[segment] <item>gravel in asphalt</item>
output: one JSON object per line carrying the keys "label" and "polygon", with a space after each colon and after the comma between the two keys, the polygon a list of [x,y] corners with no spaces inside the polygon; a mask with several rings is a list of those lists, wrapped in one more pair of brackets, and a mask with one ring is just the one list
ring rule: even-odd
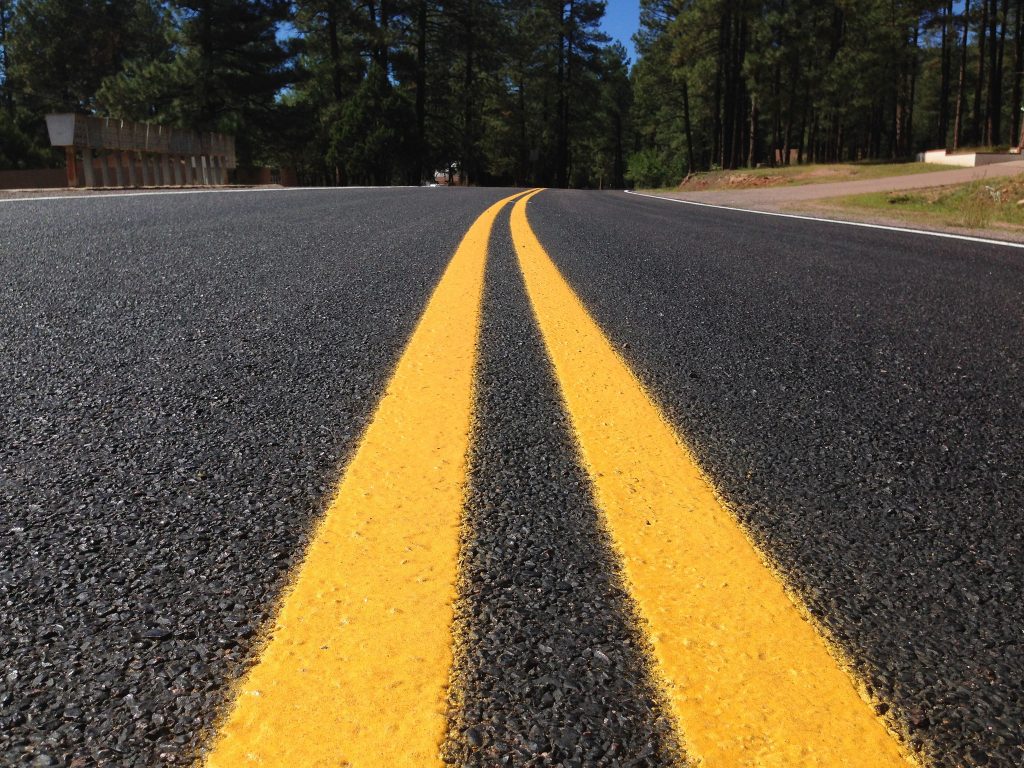
{"label": "gravel in asphalt", "polygon": [[[474,217],[508,190],[328,190],[184,195],[0,203],[0,687],[0,765],[141,766],[189,763],[248,659],[279,594],[444,266]],[[594,315],[688,440],[723,496],[864,679],[878,707],[937,768],[1024,765],[1024,502],[1023,263],[1019,252],[996,247],[707,209],[608,193],[547,191],[530,203],[530,220],[540,239]],[[649,685],[628,607],[580,469],[502,224],[489,268],[479,413],[460,624],[475,644],[461,646],[465,692],[446,747],[458,763],[542,765],[574,759],[664,766],[672,747]]]}
{"label": "gravel in asphalt", "polygon": [[1017,250],[916,236],[718,211],[614,194],[548,191],[531,201],[528,215],[538,236],[596,318],[679,427],[726,500],[851,662],[879,708],[936,767],[1024,765],[1024,475],[1024,383],[1021,376],[1024,322],[1024,264]]}
{"label": "gravel in asphalt", "polygon": [[476,424],[462,570],[462,595],[456,609],[456,636],[461,638],[453,686],[455,707],[445,751],[448,762],[471,766],[668,766],[677,749],[648,675],[644,639],[637,630],[632,605],[620,581],[617,563],[590,496],[589,482],[579,466],[567,418],[527,298],[511,242],[506,209],[492,236],[486,281]]}
{"label": "gravel in asphalt", "polygon": [[485,207],[508,193],[503,190],[327,190],[220,193],[0,204],[0,546],[0,765],[145,766],[190,763],[272,611],[287,570],[301,557],[308,531],[330,494],[430,293],[466,229]]}

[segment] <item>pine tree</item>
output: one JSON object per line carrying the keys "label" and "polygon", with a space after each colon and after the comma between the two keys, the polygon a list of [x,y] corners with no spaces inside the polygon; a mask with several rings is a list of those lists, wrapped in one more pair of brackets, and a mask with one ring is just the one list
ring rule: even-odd
{"label": "pine tree", "polygon": [[129,59],[152,57],[162,45],[161,27],[164,13],[154,0],[19,0],[9,33],[9,43],[4,49],[10,55],[10,70],[7,74],[17,85],[17,102],[40,115],[48,111],[92,111],[96,106],[96,94],[103,80],[118,73]]}
{"label": "pine tree", "polygon": [[152,119],[186,128],[227,132],[238,135],[238,151],[243,162],[259,158],[260,148],[272,141],[276,123],[279,93],[294,80],[290,51],[276,38],[279,24],[288,19],[289,7],[281,0],[176,0],[173,7],[174,28],[160,58],[129,61],[121,73],[106,80],[98,97],[99,106],[111,114],[140,119]]}
{"label": "pine tree", "polygon": [[12,85],[9,81],[9,67],[8,34],[14,13],[14,0],[0,0],[0,107],[9,113],[13,111],[14,102]]}

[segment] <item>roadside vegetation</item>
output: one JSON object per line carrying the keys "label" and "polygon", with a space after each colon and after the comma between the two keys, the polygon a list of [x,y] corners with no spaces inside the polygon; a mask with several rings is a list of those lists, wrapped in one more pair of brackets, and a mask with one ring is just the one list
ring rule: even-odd
{"label": "roadside vegetation", "polygon": [[[908,159],[924,148],[1019,145],[1024,97],[1024,0],[641,0],[636,62],[601,31],[605,0],[0,0],[0,170],[59,165],[64,159],[48,147],[43,118],[47,112],[71,111],[235,134],[241,164],[293,167],[304,184],[411,183],[435,179],[435,170],[463,183],[596,187],[668,187],[706,171],[818,165],[792,173],[752,173],[738,184],[813,183],[823,164]],[[889,170],[858,166],[852,179]]]}
{"label": "roadside vegetation", "polygon": [[640,59],[632,71],[634,148],[628,170],[639,187],[671,187],[695,171],[776,165],[909,158],[922,149],[1018,145],[1021,134],[1022,81],[1024,66],[1024,3],[1019,0],[794,0],[735,3],[718,0],[642,0],[641,29],[637,37]]}
{"label": "roadside vegetation", "polygon": [[974,229],[993,228],[1024,228],[1024,179],[986,180],[968,184],[898,192],[865,194],[827,201],[831,205],[856,211],[868,212],[908,221]]}
{"label": "roadside vegetation", "polygon": [[700,172],[689,175],[673,190],[698,191],[732,189],[752,189],[768,187],[795,186],[891,177],[949,170],[951,165],[909,163],[864,163],[795,165],[763,168]]}

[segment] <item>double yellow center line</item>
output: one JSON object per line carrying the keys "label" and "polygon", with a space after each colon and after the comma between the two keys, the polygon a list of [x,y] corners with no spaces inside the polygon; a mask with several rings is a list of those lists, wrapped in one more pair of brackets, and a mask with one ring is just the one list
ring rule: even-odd
{"label": "double yellow center line", "polygon": [[430,300],[299,569],[293,575],[262,653],[242,682],[205,760],[209,768],[244,766],[437,766],[445,728],[447,691],[452,655],[451,629],[474,400],[474,382],[488,241],[498,212],[518,196],[511,218],[512,235],[530,300],[556,374],[593,489],[655,653],[655,669],[691,764],[713,768],[826,766],[872,768],[913,764],[858,693],[852,680],[716,496],[680,438],[564,280],[529,226],[525,207],[536,192],[508,197],[486,210],[467,233]]}

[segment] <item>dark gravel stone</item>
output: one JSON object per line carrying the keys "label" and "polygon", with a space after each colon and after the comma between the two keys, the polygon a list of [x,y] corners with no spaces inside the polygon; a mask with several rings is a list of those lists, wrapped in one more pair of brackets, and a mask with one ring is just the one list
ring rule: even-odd
{"label": "dark gravel stone", "polygon": [[612,194],[547,191],[530,203],[530,220],[538,236],[604,329],[690,441],[705,471],[854,666],[888,717],[937,768],[979,764],[1010,768],[1024,765],[1024,411],[1024,260],[1016,249],[829,224],[781,219]]}
{"label": "dark gravel stone", "polygon": [[527,299],[510,240],[507,211],[500,216],[492,237],[486,285],[466,539],[463,545],[462,594],[457,605],[457,636],[467,639],[459,649],[454,687],[458,691],[445,751],[451,761],[468,766],[667,766],[678,752],[647,672],[644,641],[635,625],[633,610],[590,495],[588,480],[578,464],[569,426]]}
{"label": "dark gravel stone", "polygon": [[466,229],[486,206],[509,193],[505,190],[412,190],[233,192],[0,204],[0,539],[0,766],[29,764],[127,766],[189,765],[268,620],[288,569],[301,557],[308,532],[329,496],[423,307]]}

